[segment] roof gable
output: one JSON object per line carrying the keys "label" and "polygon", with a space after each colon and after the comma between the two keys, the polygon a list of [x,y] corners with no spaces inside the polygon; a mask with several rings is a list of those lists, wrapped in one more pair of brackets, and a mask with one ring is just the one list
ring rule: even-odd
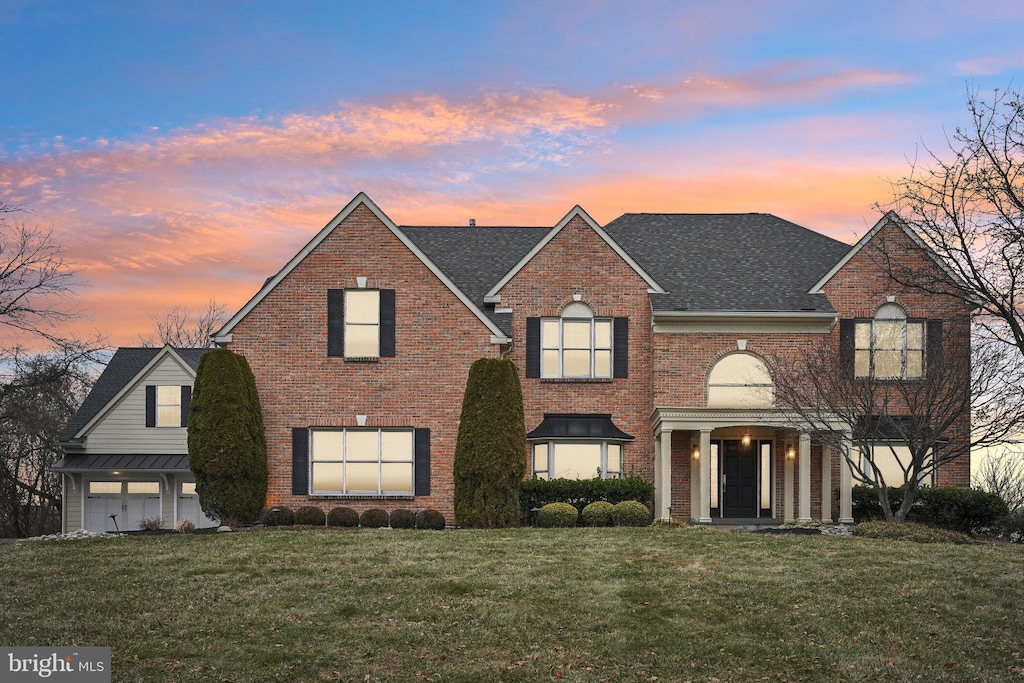
{"label": "roof gable", "polygon": [[554,239],[565,226],[574,218],[578,216],[606,242],[648,285],[653,292],[664,292],[660,285],[602,228],[577,204],[510,270],[494,285],[485,294],[486,300],[498,296],[501,289],[550,242]]}
{"label": "roof gable", "polygon": [[322,229],[297,253],[288,262],[280,271],[266,281],[259,291],[212,336],[217,343],[226,343],[231,341],[231,330],[251,311],[291,272],[313,251],[354,211],[361,205],[367,207],[454,295],[492,332],[491,343],[505,343],[509,341],[504,332],[422,251],[364,192],[360,192]]}
{"label": "roof gable", "polygon": [[891,222],[897,226],[918,246],[957,284],[963,284],[962,279],[941,260],[935,254],[924,242],[917,233],[906,224],[894,211],[890,210],[879,219],[876,223],[811,289],[810,294],[823,294],[823,287],[866,245],[871,241],[883,227]]}

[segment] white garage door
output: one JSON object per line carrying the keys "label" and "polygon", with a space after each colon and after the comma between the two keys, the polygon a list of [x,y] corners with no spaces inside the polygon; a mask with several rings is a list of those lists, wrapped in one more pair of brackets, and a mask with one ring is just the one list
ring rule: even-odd
{"label": "white garage door", "polygon": [[209,518],[202,512],[196,490],[196,486],[195,482],[181,482],[179,486],[178,515],[178,520],[189,519],[199,528],[206,528],[220,525],[218,522]]}
{"label": "white garage door", "polygon": [[160,484],[155,481],[89,481],[85,503],[85,528],[90,531],[126,531],[137,530],[141,521],[145,519],[156,519],[161,517]]}

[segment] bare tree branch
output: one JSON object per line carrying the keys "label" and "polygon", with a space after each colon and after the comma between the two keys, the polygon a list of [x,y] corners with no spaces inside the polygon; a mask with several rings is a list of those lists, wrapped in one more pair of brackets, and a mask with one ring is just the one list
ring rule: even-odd
{"label": "bare tree branch", "polygon": [[215,299],[211,297],[205,309],[197,311],[191,310],[180,304],[176,304],[165,309],[162,314],[149,314],[155,326],[155,336],[139,335],[139,343],[144,346],[160,346],[167,344],[176,347],[206,348],[212,346],[212,335],[220,328],[227,317],[225,306],[217,303]]}

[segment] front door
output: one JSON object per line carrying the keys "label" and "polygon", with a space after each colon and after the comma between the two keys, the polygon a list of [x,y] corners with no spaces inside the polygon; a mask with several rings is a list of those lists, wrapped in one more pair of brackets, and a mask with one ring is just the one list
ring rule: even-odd
{"label": "front door", "polygon": [[723,516],[749,518],[758,517],[758,510],[755,510],[757,477],[756,441],[752,441],[745,446],[741,440],[722,440],[723,506]]}

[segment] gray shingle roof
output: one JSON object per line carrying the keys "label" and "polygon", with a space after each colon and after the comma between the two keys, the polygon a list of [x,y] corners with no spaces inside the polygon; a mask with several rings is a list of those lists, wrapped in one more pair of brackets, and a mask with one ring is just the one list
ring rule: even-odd
{"label": "gray shingle roof", "polygon": [[541,227],[492,227],[400,226],[400,230],[432,261],[493,321],[507,334],[511,333],[511,316],[507,314],[495,314],[493,305],[483,305],[484,294],[543,238],[552,229]]}
{"label": "gray shingle roof", "polygon": [[654,311],[812,311],[835,312],[825,295],[807,295],[810,287],[851,249],[848,245],[769,214],[626,214],[605,226],[606,232],[625,250],[666,290],[668,294],[651,294]]}
{"label": "gray shingle roof", "polygon": [[[60,438],[61,442],[71,441],[77,432],[91,420],[124,387],[160,352],[161,348],[144,348],[122,347],[116,351],[76,414],[70,420]],[[193,370],[197,369],[201,355],[210,349],[204,348],[176,348],[174,349]]]}

